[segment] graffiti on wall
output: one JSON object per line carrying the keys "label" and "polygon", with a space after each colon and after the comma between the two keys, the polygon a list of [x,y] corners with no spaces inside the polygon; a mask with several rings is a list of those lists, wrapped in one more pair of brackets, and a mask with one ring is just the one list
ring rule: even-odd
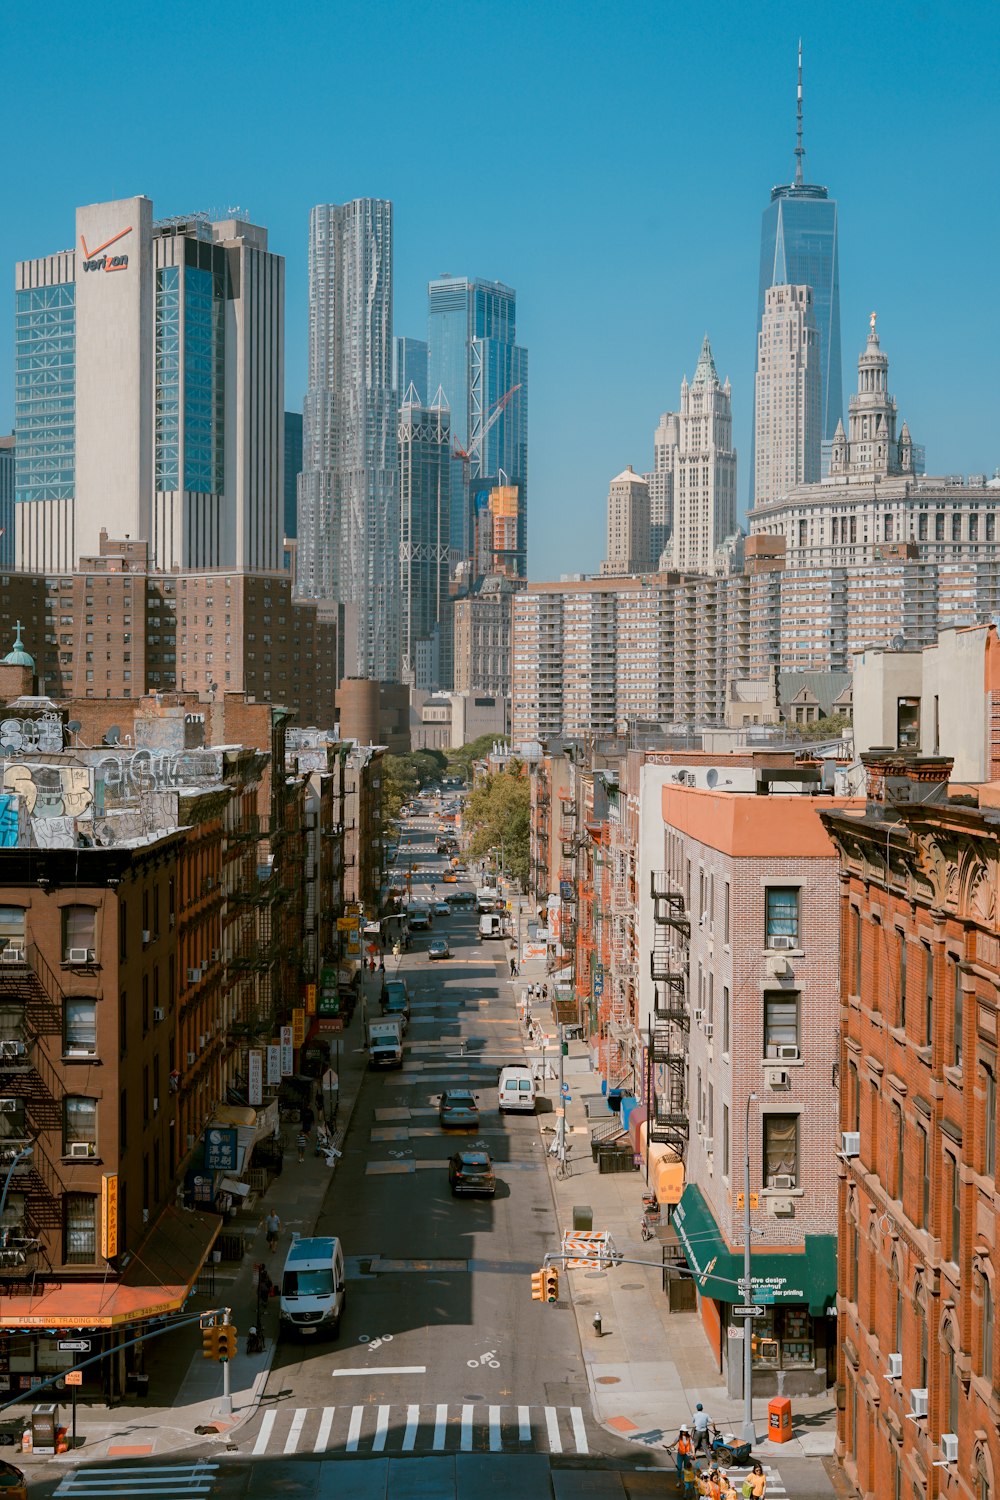
{"label": "graffiti on wall", "polygon": [[0,848],[18,848],[19,808],[17,797],[11,794],[0,794]]}
{"label": "graffiti on wall", "polygon": [[6,791],[15,793],[23,799],[28,816],[34,820],[49,818],[85,816],[92,808],[94,799],[94,778],[92,770],[88,767],[34,764],[23,762],[5,764],[3,771],[3,786]]}
{"label": "graffiti on wall", "polygon": [[103,782],[106,794],[113,799],[132,800],[149,793],[218,781],[221,775],[221,753],[212,751],[192,750],[169,752],[139,748],[129,753],[102,753],[96,761],[96,773]]}
{"label": "graffiti on wall", "polygon": [[63,725],[59,715],[48,713],[33,719],[7,718],[0,721],[0,745],[5,753],[57,753],[63,750]]}

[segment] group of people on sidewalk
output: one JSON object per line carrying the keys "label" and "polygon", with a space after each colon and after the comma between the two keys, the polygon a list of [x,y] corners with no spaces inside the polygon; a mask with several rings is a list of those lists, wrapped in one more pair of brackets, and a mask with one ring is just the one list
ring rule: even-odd
{"label": "group of people on sidewalk", "polygon": [[[692,1417],[691,1425],[683,1424],[674,1443],[666,1445],[668,1451],[675,1454],[678,1481],[686,1498],[701,1496],[708,1500],[765,1500],[767,1477],[761,1464],[755,1460],[750,1471],[738,1483],[733,1481],[725,1469],[712,1464],[711,1420],[702,1403],[698,1403]],[[703,1452],[706,1462],[704,1469],[699,1469],[699,1457]]]}

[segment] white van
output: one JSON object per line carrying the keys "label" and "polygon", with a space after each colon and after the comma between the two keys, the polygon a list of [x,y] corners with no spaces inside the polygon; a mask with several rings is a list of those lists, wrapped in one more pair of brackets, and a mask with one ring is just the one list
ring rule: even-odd
{"label": "white van", "polygon": [[505,1066],[500,1073],[498,1088],[500,1112],[519,1111],[534,1113],[536,1093],[535,1085],[529,1066],[521,1064]]}
{"label": "white van", "polygon": [[282,1328],[308,1335],[324,1332],[336,1337],[339,1333],[342,1314],[346,1303],[346,1284],[343,1252],[339,1239],[332,1237],[315,1237],[303,1238],[295,1236],[290,1247],[282,1274],[280,1290],[280,1323]]}

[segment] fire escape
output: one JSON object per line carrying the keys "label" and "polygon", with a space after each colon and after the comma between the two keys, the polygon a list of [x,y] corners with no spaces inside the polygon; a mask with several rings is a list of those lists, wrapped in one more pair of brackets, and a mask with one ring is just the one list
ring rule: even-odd
{"label": "fire escape", "polygon": [[563,893],[567,892],[562,901],[560,940],[563,952],[562,961],[556,960],[556,969],[565,965],[571,968],[575,978],[578,934],[578,841],[576,821],[576,801],[564,793],[560,793],[560,824],[559,833],[561,849],[560,888]]}
{"label": "fire escape", "polygon": [[626,827],[620,817],[610,817],[609,822],[609,857],[606,865],[608,894],[607,918],[610,935],[610,980],[605,989],[605,1027],[609,1040],[606,1076],[610,1087],[617,1088],[632,1078],[635,1037],[634,1018],[634,986],[638,968],[635,953],[634,922],[635,901],[629,866],[629,852]]}
{"label": "fire escape", "polygon": [[690,922],[681,892],[674,888],[667,871],[651,871],[651,894],[653,902],[654,938],[650,962],[655,994],[647,1057],[649,1072],[647,1086],[649,1139],[672,1148],[680,1160],[686,1153],[689,1130],[686,1081],[690,1017],[687,996],[689,965]]}

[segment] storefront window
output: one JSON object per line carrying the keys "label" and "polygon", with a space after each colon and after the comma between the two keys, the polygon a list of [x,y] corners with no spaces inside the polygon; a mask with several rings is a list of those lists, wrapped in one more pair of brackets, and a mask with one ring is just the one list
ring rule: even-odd
{"label": "storefront window", "polygon": [[761,1318],[755,1320],[752,1345],[752,1362],[756,1369],[813,1369],[815,1360],[814,1322],[806,1307],[768,1307]]}

